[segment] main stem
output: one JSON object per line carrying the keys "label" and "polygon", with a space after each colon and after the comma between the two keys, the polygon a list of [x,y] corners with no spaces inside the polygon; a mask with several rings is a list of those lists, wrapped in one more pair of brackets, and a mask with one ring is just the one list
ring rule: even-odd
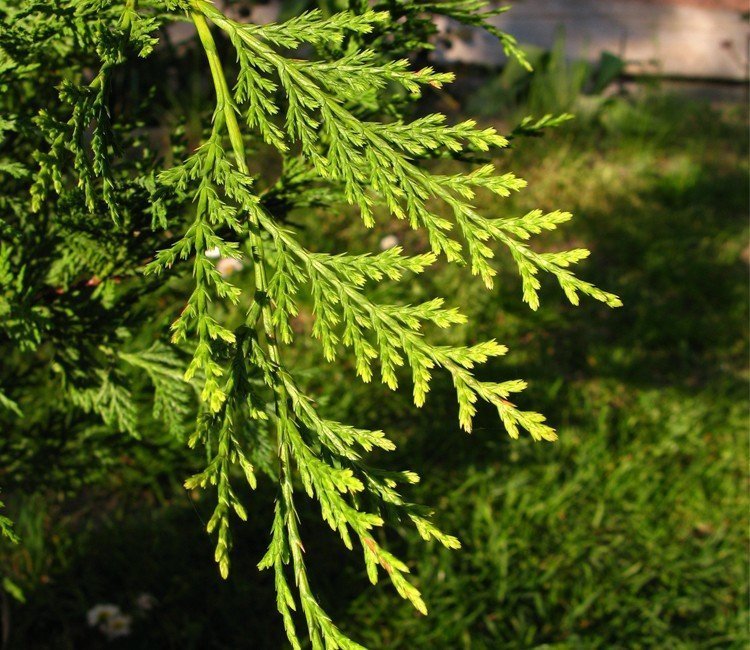
{"label": "main stem", "polygon": [[[206,54],[211,72],[216,94],[217,108],[223,116],[238,169],[244,174],[249,174],[244,144],[235,109],[213,37],[204,15],[196,10],[191,16]],[[264,331],[268,343],[269,355],[274,364],[279,365],[280,358],[267,290],[268,285],[265,266],[265,258],[259,223],[256,215],[251,212],[249,216],[250,224],[250,242],[256,289],[256,301],[260,304]]]}
{"label": "main stem", "polygon": [[[311,596],[302,554],[303,549],[297,524],[293,500],[289,442],[285,430],[289,421],[288,398],[283,379],[277,375],[274,388],[276,396],[275,404],[278,430],[278,451],[281,468],[281,487],[284,516],[295,568],[295,579],[302,595],[303,605],[311,633],[315,634],[306,599]],[[201,11],[199,0],[193,0],[191,16],[208,60],[216,93],[217,107],[225,122],[238,169],[245,174],[249,174],[244,144],[235,109],[212,34],[205,17]],[[262,322],[271,360],[276,367],[280,369],[280,357],[268,294],[263,243],[260,234],[260,224],[257,216],[252,211],[249,215],[250,225],[250,240],[256,288],[256,304],[260,305]]]}

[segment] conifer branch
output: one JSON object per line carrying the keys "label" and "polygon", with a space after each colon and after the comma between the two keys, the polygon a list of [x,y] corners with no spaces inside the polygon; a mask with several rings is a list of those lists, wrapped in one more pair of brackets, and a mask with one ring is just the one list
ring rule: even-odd
{"label": "conifer branch", "polygon": [[[340,43],[346,31],[365,34],[389,17],[384,12],[342,13],[328,19],[313,11],[281,25],[242,25],[227,18],[206,0],[190,0],[190,13],[208,61],[216,99],[211,136],[185,164],[162,174],[162,182],[183,189],[197,182],[195,220],[182,239],[158,254],[146,271],[157,274],[192,255],[195,290],[173,328],[175,342],[185,341],[195,329],[198,344],[185,377],[203,376],[202,400],[208,407],[190,444],[216,437],[217,453],[205,470],[185,483],[191,488],[216,485],[219,501],[208,528],[218,531],[216,558],[225,577],[229,569],[230,510],[247,517],[230,483],[230,463],[239,461],[254,488],[254,471],[234,431],[246,400],[258,404],[244,376],[255,371],[273,394],[279,489],[270,548],[258,567],[274,569],[278,608],[293,647],[299,647],[293,614],[299,601],[314,648],[359,647],[340,632],[317,602],[308,579],[296,511],[295,476],[309,497],[319,502],[322,516],[349,549],[358,538],[370,579],[375,583],[380,566],[399,593],[423,613],[427,610],[417,589],[407,580],[408,567],[375,541],[371,529],[384,525],[383,513],[395,510],[424,536],[456,549],[459,541],[435,527],[427,510],[403,500],[394,487],[417,480],[411,473],[382,473],[363,464],[362,451],[394,448],[382,432],[363,430],[323,419],[282,361],[280,347],[294,341],[289,321],[297,312],[296,298],[306,286],[312,299],[315,318],[312,335],[320,341],[325,358],[331,362],[344,348],[353,351],[358,376],[367,383],[373,377],[372,363],[379,363],[381,382],[396,390],[403,365],[411,370],[415,406],[424,405],[434,370],[441,367],[451,375],[457,396],[460,426],[470,432],[478,399],[493,404],[511,437],[526,429],[535,440],[555,440],[555,433],[540,414],[520,410],[507,398],[526,387],[523,381],[489,382],[476,379],[473,368],[508,350],[492,339],[469,347],[434,345],[422,330],[425,322],[443,328],[466,322],[458,310],[445,308],[439,298],[416,305],[377,304],[366,295],[367,283],[402,280],[405,274],[420,274],[442,254],[450,262],[463,263],[465,246],[472,270],[490,288],[495,271],[488,262],[495,254],[486,242],[495,240],[509,247],[523,280],[525,299],[536,308],[539,269],[554,274],[573,303],[578,290],[615,306],[617,299],[576,278],[565,268],[583,257],[580,251],[549,254],[535,253],[520,241],[567,220],[568,214],[532,212],[524,218],[489,220],[477,214],[470,202],[479,188],[506,197],[526,184],[511,173],[497,175],[492,164],[450,176],[428,172],[417,165],[418,158],[436,150],[459,152],[468,147],[481,151],[507,146],[507,140],[490,128],[480,129],[473,120],[447,126],[442,115],[389,123],[362,120],[345,106],[366,88],[381,89],[393,82],[416,94],[424,83],[439,87],[452,77],[427,68],[412,73],[406,61],[381,61],[374,51],[352,52],[335,63],[288,59],[273,48]],[[344,200],[359,207],[366,226],[374,227],[374,208],[382,206],[392,215],[426,231],[433,252],[409,257],[399,247],[376,255],[329,255],[306,250],[292,231],[279,225],[253,190],[238,116],[244,110],[247,125],[284,155],[296,144],[309,177],[342,187]],[[208,314],[211,295],[238,303],[239,292],[206,261],[209,248],[237,258],[239,246],[218,236],[218,225],[247,238],[256,291],[245,324],[236,332],[228,331]],[[208,21],[228,35],[241,67],[234,91],[229,88]],[[428,207],[428,199],[440,199],[453,213],[453,223]],[[274,93],[283,88],[287,101],[283,123]],[[228,370],[221,364],[228,347],[236,359]],[[266,243],[273,243],[273,272],[270,277]],[[294,597],[286,576],[291,567],[299,600]],[[363,493],[373,502],[374,511],[361,510]],[[253,406],[250,418],[262,422],[266,413]],[[228,139],[234,158],[227,157],[222,142]],[[463,241],[451,234],[455,223]]]}
{"label": "conifer branch", "polygon": [[[555,440],[556,434],[540,414],[519,408],[510,399],[527,386],[522,380],[490,381],[477,377],[478,367],[508,352],[495,338],[465,346],[434,343],[432,331],[466,324],[466,317],[439,296],[409,305],[378,298],[372,287],[412,280],[440,262],[464,265],[490,289],[494,284],[496,249],[505,247],[520,276],[524,300],[536,310],[541,272],[552,275],[574,305],[582,293],[614,307],[620,299],[573,275],[570,267],[586,257],[588,251],[537,252],[529,242],[571,219],[569,213],[533,211],[523,216],[483,217],[473,204],[479,192],[503,198],[523,189],[526,181],[489,163],[475,164],[476,152],[491,154],[509,145],[507,137],[470,119],[453,125],[440,113],[410,119],[388,99],[398,90],[402,107],[428,88],[441,89],[454,75],[425,67],[413,71],[405,52],[389,58],[383,40],[396,34],[415,47],[427,47],[434,13],[492,30],[509,53],[525,61],[514,40],[486,22],[499,12],[483,1],[351,3],[352,10],[331,14],[311,10],[281,24],[255,25],[233,21],[207,0],[154,0],[142,1],[59,0],[29,4],[0,29],[0,90],[9,69],[16,87],[30,84],[50,42],[68,54],[85,43],[98,58],[64,81],[52,101],[0,121],[0,138],[32,135],[37,169],[1,158],[2,178],[30,193],[38,240],[50,243],[53,259],[43,274],[17,251],[28,211],[23,201],[0,200],[11,219],[0,218],[0,330],[23,351],[36,351],[46,334],[64,330],[75,342],[52,340],[59,348],[50,364],[69,404],[106,430],[142,440],[155,420],[174,437],[206,450],[206,465],[184,482],[187,490],[215,489],[216,503],[206,529],[216,538],[215,559],[224,578],[230,570],[233,516],[247,519],[241,485],[254,489],[262,472],[279,484],[268,550],[257,566],[273,571],[279,610],[292,648],[302,648],[298,626],[303,617],[313,649],[361,648],[334,624],[318,602],[309,578],[297,512],[303,494],[318,504],[321,516],[348,549],[360,546],[367,575],[373,584],[385,573],[395,590],[423,614],[428,610],[404,562],[387,549],[376,531],[388,525],[412,526],[423,539],[458,549],[460,540],[436,527],[432,512],[401,494],[420,479],[413,471],[386,471],[367,464],[368,452],[396,448],[385,433],[328,419],[285,359],[296,336],[291,323],[305,300],[313,306],[312,334],[327,362],[348,354],[361,381],[379,380],[393,390],[410,377],[414,405],[425,406],[435,373],[445,373],[455,387],[459,427],[470,432],[481,400],[493,406],[511,438],[525,431],[535,440]],[[133,55],[148,56],[157,41],[154,32],[180,12],[194,24],[211,78],[214,103],[211,126],[199,147],[187,156],[174,147],[176,164],[165,170],[156,155],[144,161],[119,154],[128,144],[119,134],[136,126],[113,124],[110,94],[115,72]],[[296,209],[353,207],[368,228],[389,217],[405,221],[428,237],[429,251],[413,255],[399,246],[374,254],[313,252],[285,217]],[[129,336],[149,318],[137,306],[143,296],[185,302],[171,326],[172,347],[150,335]],[[281,155],[285,165],[277,182],[265,191],[257,190],[247,162],[248,142],[264,143]],[[252,296],[216,266],[215,255],[252,266]],[[27,405],[11,388],[0,390],[0,417],[22,418]],[[237,59],[237,78],[228,80],[214,35],[227,39]],[[38,13],[51,21],[45,37],[28,38],[22,17]],[[443,174],[421,163],[443,155],[471,165]],[[234,310],[247,309],[240,327],[219,317],[221,303]],[[6,54],[30,48],[35,64],[23,67]],[[551,125],[557,117],[522,124],[529,133]],[[167,288],[167,277],[184,277],[188,291]],[[318,54],[300,60],[288,52],[304,46]],[[0,516],[0,533],[12,535],[8,522]],[[108,213],[109,229],[92,217]]]}

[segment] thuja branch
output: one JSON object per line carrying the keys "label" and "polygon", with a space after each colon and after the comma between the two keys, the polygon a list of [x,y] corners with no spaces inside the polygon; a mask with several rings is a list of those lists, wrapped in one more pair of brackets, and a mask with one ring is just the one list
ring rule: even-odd
{"label": "thuja branch", "polygon": [[[313,306],[312,336],[327,362],[348,357],[362,382],[380,381],[394,391],[411,381],[414,406],[427,408],[433,377],[443,372],[455,386],[458,427],[470,432],[480,401],[493,406],[509,435],[551,441],[557,435],[540,414],[517,407],[510,398],[526,387],[522,379],[478,379],[477,367],[508,352],[494,337],[468,346],[436,344],[432,330],[465,324],[468,319],[439,295],[413,305],[386,301],[377,285],[419,282],[419,275],[438,263],[459,264],[492,288],[498,249],[509,251],[509,266],[520,275],[523,299],[535,310],[542,277],[552,277],[574,305],[583,294],[614,307],[620,299],[577,277],[572,270],[588,251],[538,252],[537,237],[566,223],[572,215],[559,210],[486,218],[474,206],[476,192],[491,192],[499,200],[526,187],[524,180],[491,164],[475,164],[477,151],[488,158],[508,145],[508,138],[469,119],[453,125],[440,113],[410,120],[408,109],[426,86],[439,91],[454,75],[429,68],[411,69],[408,47],[428,47],[434,13],[482,27],[497,11],[481,0],[379,3],[388,11],[372,11],[366,1],[352,0],[350,12],[306,12],[280,24],[257,25],[235,22],[207,0],[30,0],[0,9],[0,104],[14,113],[0,119],[0,143],[7,138],[14,155],[0,157],[0,173],[9,189],[0,200],[0,332],[22,356],[44,348],[50,362],[39,370],[40,387],[59,386],[64,397],[43,419],[22,419],[29,400],[1,387],[0,412],[25,426],[80,420],[82,437],[104,430],[115,439],[161,436],[205,451],[205,467],[185,482],[187,489],[211,489],[217,500],[206,529],[216,540],[215,557],[223,577],[229,575],[233,518],[249,516],[241,496],[264,474],[279,485],[268,548],[258,567],[274,571],[278,606],[292,647],[298,648],[302,618],[314,648],[359,648],[327,617],[310,582],[296,509],[305,494],[348,549],[359,548],[370,581],[385,577],[422,614],[427,609],[405,563],[387,549],[380,528],[412,526],[423,539],[458,549],[459,540],[436,527],[431,510],[411,502],[402,492],[420,479],[414,472],[377,469],[368,464],[369,451],[395,449],[386,433],[328,419],[287,359],[297,336],[291,324],[303,300]],[[170,168],[142,140],[143,124],[155,122],[153,113],[143,118],[130,97],[113,102],[113,84],[134,56],[149,56],[157,43],[156,33],[171,21],[185,18],[194,24],[213,84],[213,119],[202,144],[187,156],[179,143],[169,151]],[[330,212],[351,208],[368,228],[395,218],[422,232],[430,250],[415,255],[399,247],[374,254],[312,252],[303,232],[286,226],[288,213],[316,208]],[[283,160],[283,171],[269,192],[257,192],[246,158],[248,143],[273,149]],[[252,269],[252,294],[219,270],[215,256],[238,261],[248,256]],[[226,39],[236,58],[237,79],[227,77],[214,37]],[[452,174],[438,173],[423,161],[444,157],[467,163]],[[185,302],[171,326],[172,346],[162,339],[160,314]],[[522,58],[512,38],[494,30],[508,52]],[[545,118],[525,125],[534,132],[555,122]],[[19,150],[35,162],[27,166],[13,158]]]}
{"label": "thuja branch", "polygon": [[[620,299],[576,277],[568,268],[588,255],[583,249],[539,254],[526,241],[569,220],[569,213],[533,211],[526,215],[487,219],[471,204],[478,189],[504,197],[525,187],[525,181],[486,164],[451,175],[430,172],[419,161],[442,152],[487,151],[507,146],[507,139],[491,128],[479,128],[473,120],[450,126],[441,114],[385,123],[364,118],[358,107],[366,90],[385,95],[395,84],[416,97],[425,83],[438,89],[453,76],[427,68],[413,72],[406,60],[389,60],[381,51],[352,49],[335,61],[290,59],[280,51],[307,43],[322,50],[340,45],[346,36],[362,36],[392,24],[387,12],[306,13],[285,23],[262,26],[236,23],[205,0],[182,3],[196,28],[214,84],[215,106],[210,136],[186,161],[158,175],[162,190],[194,195],[194,218],[180,240],[157,254],[145,271],[159,275],[192,258],[193,290],[172,328],[175,343],[195,346],[185,378],[201,380],[203,407],[190,445],[204,444],[210,458],[205,470],[185,482],[189,488],[216,486],[218,499],[208,530],[217,533],[216,558],[223,576],[228,574],[231,543],[230,513],[247,516],[233,484],[232,467],[240,467],[251,488],[256,482],[249,431],[266,432],[269,424],[274,428],[278,491],[269,549],[258,567],[274,570],[278,608],[292,646],[299,648],[294,611],[300,607],[314,648],[359,648],[339,630],[321,608],[308,578],[294,499],[300,488],[319,505],[322,517],[350,550],[359,543],[370,580],[375,583],[382,569],[398,593],[424,613],[427,609],[417,588],[407,579],[409,567],[376,541],[372,531],[388,523],[413,525],[422,537],[456,549],[460,542],[436,528],[430,511],[404,500],[397,488],[419,480],[413,472],[387,472],[367,466],[362,455],[375,447],[390,451],[395,446],[384,434],[325,419],[282,360],[281,348],[295,341],[290,321],[298,312],[297,302],[304,293],[312,302],[315,320],[312,332],[328,362],[345,353],[354,358],[359,379],[372,382],[378,365],[380,380],[395,391],[409,369],[415,406],[425,406],[435,371],[448,372],[455,387],[459,426],[470,432],[479,400],[492,404],[513,439],[525,430],[536,440],[555,440],[556,433],[539,413],[522,410],[508,399],[526,387],[522,380],[487,381],[476,378],[476,367],[508,351],[493,339],[470,346],[435,345],[430,339],[428,327],[450,328],[467,320],[440,297],[415,305],[381,303],[371,297],[371,284],[406,281],[443,258],[449,263],[468,263],[471,272],[492,288],[496,245],[507,247],[522,279],[524,300],[537,308],[540,270],[555,277],[571,302],[578,304],[578,292],[616,307]],[[397,248],[374,255],[311,253],[299,233],[283,226],[254,190],[246,159],[245,139],[252,132],[295,164],[297,182],[282,176],[279,191],[292,206],[305,206],[314,191],[320,204],[334,210],[339,199],[357,208],[366,227],[374,227],[376,213],[404,220],[427,235],[432,252],[412,256]],[[232,332],[211,315],[212,300],[225,300],[238,308],[242,291],[216,270],[207,251],[239,259],[242,248],[233,238],[248,241],[255,293],[243,325]],[[210,26],[229,37],[240,65],[236,83],[229,86]],[[483,4],[473,1],[463,9],[478,11]],[[438,203],[446,206],[450,219],[438,211]],[[290,585],[288,573],[293,574],[296,596]]]}
{"label": "thuja branch", "polygon": [[[291,457],[295,457],[310,496],[316,495],[323,506],[323,514],[332,526],[340,531],[350,547],[347,525],[359,536],[370,555],[369,565],[378,562],[391,570],[394,584],[402,595],[409,596],[421,610],[424,606],[415,589],[400,576],[407,568],[378,546],[368,533],[371,527],[382,523],[381,518],[361,513],[337,492],[355,492],[362,489],[362,484],[350,471],[340,470],[320,459],[302,439],[293,415],[289,413],[285,383],[279,380],[281,364],[267,291],[263,245],[259,229],[258,212],[249,210],[250,239],[256,286],[255,304],[259,306],[269,355],[266,378],[274,390],[277,427],[277,448],[279,459],[280,495],[277,505],[269,552],[259,566],[273,568],[275,572],[279,609],[282,614],[289,638],[295,648],[299,646],[290,610],[296,606],[286,581],[284,566],[290,554],[299,596],[313,647],[354,648],[359,646],[342,634],[318,604],[308,582],[293,496]],[[226,82],[211,33],[202,15],[193,12],[192,17],[208,58],[217,98],[216,114],[223,115],[234,153],[237,167],[242,174],[247,174],[244,147]],[[222,517],[217,555],[224,576],[229,571],[226,556],[229,546],[226,517]]]}

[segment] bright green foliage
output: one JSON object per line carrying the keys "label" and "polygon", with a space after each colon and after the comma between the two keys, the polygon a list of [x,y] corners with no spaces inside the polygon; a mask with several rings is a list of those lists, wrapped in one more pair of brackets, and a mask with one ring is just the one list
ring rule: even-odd
{"label": "bright green foliage", "polygon": [[[315,9],[278,24],[260,26],[235,22],[206,0],[160,2],[54,1],[1,4],[7,20],[0,37],[7,86],[19,94],[48,56],[96,51],[96,74],[62,78],[55,111],[43,107],[2,123],[23,139],[33,124],[46,143],[31,139],[37,166],[29,169],[11,159],[0,169],[30,191],[31,203],[10,199],[2,231],[10,233],[0,255],[5,330],[20,350],[34,351],[60,331],[59,311],[77,337],[51,349],[44,381],[60,387],[69,408],[98,417],[106,428],[137,438],[157,429],[205,450],[206,467],[184,482],[187,489],[215,487],[218,501],[207,528],[217,539],[215,558],[224,577],[229,573],[232,512],[246,520],[239,484],[255,488],[259,470],[274,477],[279,487],[269,549],[258,567],[274,571],[280,612],[292,647],[300,647],[295,611],[300,610],[314,648],[357,648],[324,613],[308,580],[296,509],[302,492],[319,504],[321,515],[349,549],[359,546],[372,583],[384,572],[398,593],[422,613],[428,611],[417,589],[408,579],[409,568],[376,540],[373,530],[388,523],[411,523],[423,538],[457,549],[459,541],[435,527],[430,510],[406,501],[400,489],[419,480],[413,472],[380,471],[365,464],[364,455],[375,448],[394,449],[386,434],[328,420],[301,383],[298,370],[284,363],[284,347],[294,344],[293,320],[302,292],[312,299],[315,319],[311,332],[327,361],[348,354],[363,382],[378,378],[394,391],[410,375],[415,406],[425,405],[434,372],[449,372],[455,388],[460,426],[470,432],[479,401],[492,404],[513,439],[525,431],[536,440],[555,440],[555,433],[541,414],[520,410],[509,399],[525,387],[523,380],[487,381],[476,377],[476,367],[508,350],[493,339],[462,347],[432,343],[429,329],[463,324],[466,319],[439,297],[412,305],[382,303],[370,289],[382,282],[412,281],[439,259],[465,266],[489,288],[493,286],[495,245],[508,247],[521,277],[525,302],[537,309],[540,271],[553,275],[573,305],[581,293],[615,307],[620,300],[573,275],[569,268],[588,254],[584,249],[539,254],[526,241],[570,219],[560,211],[487,219],[472,205],[478,191],[502,198],[525,187],[525,181],[478,158],[508,145],[507,138],[470,120],[452,126],[438,113],[410,120],[402,107],[427,88],[440,89],[453,76],[386,55],[385,42],[411,28],[414,48],[429,36],[430,13],[442,13],[472,25],[483,25],[494,12],[477,0],[436,3],[386,3],[374,10],[361,1],[331,16]],[[111,111],[112,74],[129,59],[153,52],[157,27],[180,17],[193,22],[210,74],[215,102],[208,133],[192,154],[173,146],[166,166],[139,139],[137,118],[116,126]],[[330,254],[307,249],[303,233],[286,224],[288,213],[314,205],[334,210],[355,209],[368,228],[394,217],[425,233],[429,250],[412,255],[397,247],[377,254]],[[26,265],[35,266],[22,241],[44,217],[57,255],[32,270],[70,304],[39,307],[24,280]],[[267,188],[249,172],[249,153],[260,146],[275,150],[285,161],[278,183]],[[179,304],[169,345],[155,340],[148,319]],[[213,260],[216,256],[251,266],[252,291],[232,281]],[[477,162],[453,176],[432,172],[424,160],[445,155]],[[0,391],[0,404],[17,417],[27,405]],[[28,41],[37,49],[28,67],[15,62]],[[227,41],[236,66],[233,76],[215,37]],[[522,58],[512,38],[494,30],[509,53]],[[535,132],[564,118],[545,118],[524,125]],[[244,315],[239,323],[223,317],[226,310]],[[198,425],[189,431],[185,422],[194,414]],[[149,395],[154,405],[144,409],[143,395]],[[193,385],[199,396],[196,416]]]}
{"label": "bright green foliage", "polygon": [[[11,543],[17,544],[19,540],[13,529],[13,525],[10,519],[4,515],[0,515],[0,535],[5,537],[11,541]],[[0,501],[0,508],[4,508],[4,504]]]}

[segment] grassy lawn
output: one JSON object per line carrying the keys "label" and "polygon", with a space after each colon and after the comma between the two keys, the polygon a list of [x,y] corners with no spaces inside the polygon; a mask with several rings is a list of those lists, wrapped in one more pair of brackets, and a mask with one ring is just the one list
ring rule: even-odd
{"label": "grassy lawn", "polygon": [[[409,406],[408,390],[395,396],[379,385],[360,385],[347,365],[326,365],[314,345],[297,350],[311,388],[326,388],[325,413],[359,425],[384,427],[400,443],[397,452],[377,461],[416,470],[424,479],[414,491],[415,500],[435,506],[441,527],[461,538],[464,549],[450,552],[424,543],[412,532],[391,535],[387,542],[409,559],[431,613],[418,615],[385,584],[370,588],[360,564],[319,523],[313,506],[301,524],[314,580],[323,603],[349,633],[370,648],[747,648],[748,458],[747,357],[748,353],[747,126],[742,108],[714,108],[663,94],[648,94],[637,100],[615,100],[581,123],[569,123],[544,138],[516,140],[498,163],[530,181],[527,189],[507,201],[483,196],[478,205],[487,215],[518,215],[534,208],[571,210],[575,221],[545,240],[547,248],[573,243],[593,250],[580,275],[621,296],[625,306],[614,312],[592,301],[572,308],[548,279],[538,313],[527,310],[511,263],[501,256],[499,285],[489,293],[464,272],[439,267],[416,287],[389,290],[394,300],[443,295],[469,315],[471,324],[449,336],[467,341],[490,336],[510,346],[510,354],[487,368],[487,376],[531,381],[518,403],[546,414],[561,436],[555,445],[510,440],[492,412],[481,412],[472,436],[457,431],[455,398],[447,378],[437,379],[424,410]],[[227,584],[219,581],[200,519],[210,512],[211,500],[192,502],[180,494],[126,509],[82,530],[62,551],[62,541],[38,552],[59,555],[25,606],[11,604],[11,648],[285,648],[270,577],[253,569],[266,543],[273,495],[268,486],[249,499],[251,524],[238,527],[233,573]],[[347,215],[308,214],[297,217],[319,249],[375,250],[384,234],[395,234],[410,251],[426,247],[419,234],[393,223],[366,233]],[[135,618],[132,635],[109,643],[85,626],[85,611],[98,602],[115,602],[127,610],[141,591],[155,595],[157,606]],[[303,310],[298,327],[310,326]]]}

